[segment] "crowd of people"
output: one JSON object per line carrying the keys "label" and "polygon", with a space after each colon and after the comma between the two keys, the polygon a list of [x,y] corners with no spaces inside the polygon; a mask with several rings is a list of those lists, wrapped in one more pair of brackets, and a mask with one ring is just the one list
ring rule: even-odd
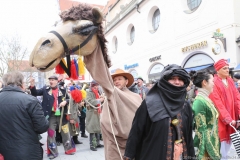
{"label": "crowd of people", "polygon": [[[26,94],[24,86],[24,76],[18,72],[13,72],[5,74],[0,81],[0,152],[6,160],[22,160],[43,159],[42,145],[39,141],[42,133],[47,132],[47,154],[51,160],[59,155],[57,147],[63,145],[66,155],[75,154],[77,144],[82,144],[77,137],[89,138],[89,149],[96,152],[98,148],[104,147],[106,160],[163,160],[197,159],[204,160],[211,159],[218,160],[228,159],[228,153],[232,143],[230,135],[235,132],[232,126],[236,128],[240,127],[240,97],[238,88],[240,88],[240,77],[237,73],[231,78],[229,71],[229,66],[226,60],[222,59],[214,64],[215,72],[207,70],[193,71],[189,73],[180,66],[174,64],[166,66],[160,75],[160,79],[155,84],[150,83],[144,84],[144,80],[140,77],[135,80],[131,74],[118,68],[111,76],[113,87],[106,91],[111,93],[106,96],[105,91],[98,82],[94,80],[85,85],[72,81],[67,85],[61,76],[53,75],[49,77],[49,84],[38,90],[35,86],[35,80],[31,77],[29,89],[30,93]],[[40,101],[35,97],[42,96]],[[87,137],[85,130],[89,133]]]}

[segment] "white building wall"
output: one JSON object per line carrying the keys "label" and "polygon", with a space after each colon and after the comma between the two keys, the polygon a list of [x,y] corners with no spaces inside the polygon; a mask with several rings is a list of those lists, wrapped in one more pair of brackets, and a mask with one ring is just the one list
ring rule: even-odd
{"label": "white building wall", "polygon": [[[240,0],[203,0],[199,8],[194,12],[190,14],[187,14],[183,12],[186,6],[187,0],[141,0],[144,1],[140,4],[139,9],[140,13],[135,9],[126,17],[114,27],[110,30],[106,32],[106,37],[109,42],[108,45],[109,53],[111,57],[113,66],[109,69],[112,70],[119,68],[124,69],[124,65],[130,65],[138,63],[138,67],[133,68],[139,73],[137,74],[147,80],[150,67],[154,62],[149,62],[149,58],[161,55],[161,59],[157,61],[164,65],[175,63],[179,65],[183,65],[189,55],[197,52],[198,51],[206,53],[215,61],[221,58],[230,59],[230,66],[233,67],[240,63],[240,50],[235,41],[240,34]],[[219,28],[221,33],[223,33],[227,43],[227,52],[225,52],[221,42],[221,53],[218,55],[213,54],[212,47],[215,43],[215,39],[211,38],[214,31]],[[154,7],[158,7],[160,11],[160,22],[158,30],[154,33],[150,33],[148,26],[152,19],[148,20],[150,10]],[[206,40],[209,45],[203,48],[183,53],[181,48]],[[132,45],[127,45],[127,30],[129,25],[133,25],[135,28],[135,39]],[[114,49],[113,38],[117,36],[118,42],[118,48],[116,53],[113,53]],[[114,7],[110,12],[114,12]]]}

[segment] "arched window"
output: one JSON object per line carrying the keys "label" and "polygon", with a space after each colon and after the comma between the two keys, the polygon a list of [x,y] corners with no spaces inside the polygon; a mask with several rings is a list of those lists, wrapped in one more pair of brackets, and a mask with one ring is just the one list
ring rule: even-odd
{"label": "arched window", "polygon": [[112,52],[114,55],[117,51],[118,47],[118,40],[116,36],[114,36],[112,40]]}
{"label": "arched window", "polygon": [[131,73],[134,78],[134,80],[137,80],[138,76],[138,74],[136,70],[134,69],[130,71],[130,75]]}
{"label": "arched window", "polygon": [[134,25],[131,29],[130,36],[130,40],[132,44],[134,42],[135,34],[135,30]]}
{"label": "arched window", "polygon": [[161,71],[165,68],[164,67],[162,64],[158,63],[157,63],[152,66],[151,67],[150,72],[149,70],[148,78],[150,82],[152,82],[160,79],[160,75]]}
{"label": "arched window", "polygon": [[115,42],[115,52],[117,52],[118,44],[118,39],[116,37]]}
{"label": "arched window", "polygon": [[160,21],[160,11],[158,8],[154,13],[152,19],[152,26],[154,31],[156,31],[158,29]]}
{"label": "arched window", "polygon": [[202,1],[203,0],[187,0],[187,3],[188,7],[191,11],[195,11],[200,5]]}

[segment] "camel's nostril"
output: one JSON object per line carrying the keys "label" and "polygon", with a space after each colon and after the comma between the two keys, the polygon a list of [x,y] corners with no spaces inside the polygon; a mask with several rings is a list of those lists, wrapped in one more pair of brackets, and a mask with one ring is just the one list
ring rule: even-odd
{"label": "camel's nostril", "polygon": [[41,46],[43,46],[51,43],[50,40],[45,40],[42,44]]}

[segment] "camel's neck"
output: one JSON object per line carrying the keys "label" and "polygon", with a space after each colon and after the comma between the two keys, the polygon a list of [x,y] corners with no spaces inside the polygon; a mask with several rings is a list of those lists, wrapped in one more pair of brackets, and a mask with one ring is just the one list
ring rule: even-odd
{"label": "camel's neck", "polygon": [[86,66],[87,69],[91,75],[93,79],[97,81],[102,87],[107,97],[109,95],[113,92],[114,87],[111,75],[110,76],[109,70],[107,66],[105,61],[104,60],[102,53],[102,51],[99,44],[98,45],[92,54],[89,55],[84,57],[84,62]]}

